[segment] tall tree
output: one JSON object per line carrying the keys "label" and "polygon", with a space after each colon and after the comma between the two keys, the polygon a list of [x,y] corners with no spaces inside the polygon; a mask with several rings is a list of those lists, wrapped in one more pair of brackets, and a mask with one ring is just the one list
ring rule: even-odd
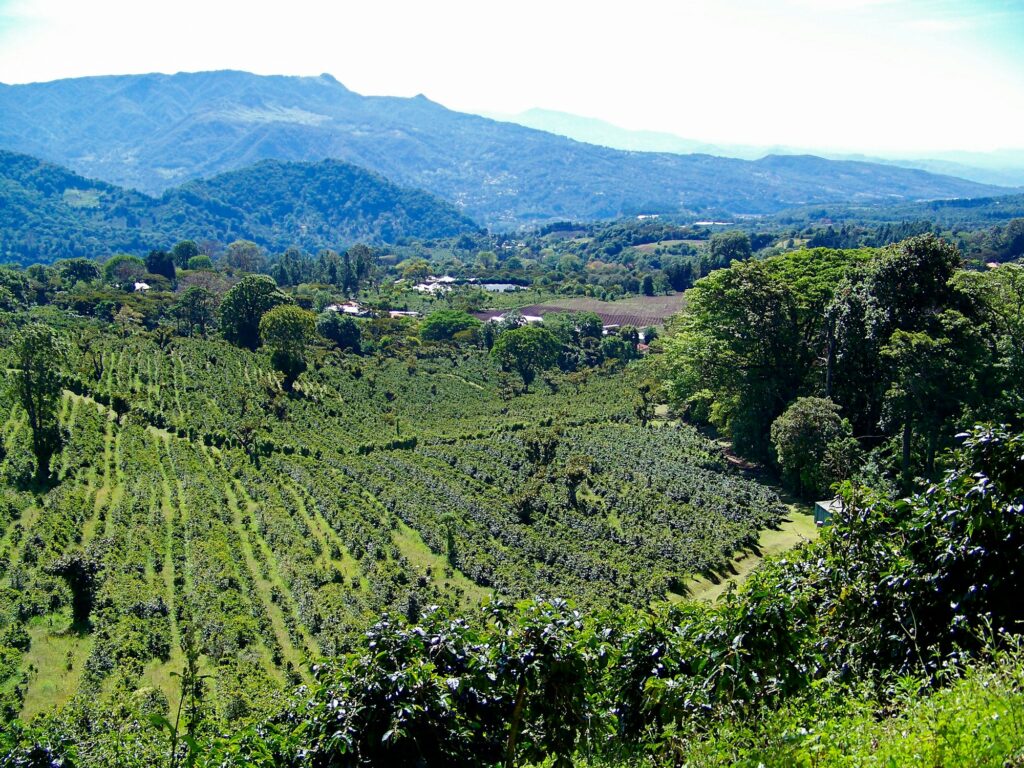
{"label": "tall tree", "polygon": [[805,397],[796,399],[771,425],[771,438],[785,484],[798,495],[806,499],[819,498],[827,492],[833,484],[847,478],[852,469],[857,446],[853,438],[850,423],[841,416],[838,406],[827,398]]}
{"label": "tall tree", "polygon": [[296,379],[306,368],[306,347],[313,340],[316,330],[316,317],[313,313],[291,304],[285,304],[274,307],[265,313],[259,323],[260,336],[272,352],[272,365],[284,375],[284,388],[290,392]]}
{"label": "tall tree", "polygon": [[147,271],[152,274],[167,277],[171,282],[175,280],[176,275],[174,258],[171,254],[164,251],[154,250],[147,255],[145,262]]}
{"label": "tall tree", "polygon": [[727,266],[733,261],[742,261],[750,258],[752,254],[751,243],[748,235],[739,231],[728,231],[714,234],[709,238],[708,245],[709,269],[715,269]]}
{"label": "tall tree", "polygon": [[507,331],[499,336],[491,350],[491,354],[498,362],[503,370],[510,371],[514,370],[520,375],[527,390],[537,373],[556,364],[561,345],[555,335],[546,329],[531,325]]}
{"label": "tall tree", "polygon": [[104,263],[103,268],[104,279],[109,283],[115,284],[123,288],[130,288],[132,283],[142,279],[146,273],[146,265],[144,261],[136,256],[128,254],[116,254]]}
{"label": "tall tree", "polygon": [[339,312],[325,311],[317,318],[316,329],[320,335],[336,344],[340,350],[353,352],[357,354],[361,352],[361,332],[359,326],[353,318]]}
{"label": "tall tree", "polygon": [[263,248],[251,241],[245,240],[237,240],[228,245],[225,255],[225,261],[229,267],[241,271],[253,273],[261,271],[266,265],[266,253]]}
{"label": "tall tree", "polygon": [[189,260],[202,254],[197,244],[191,240],[183,240],[175,245],[172,250],[173,259],[176,266],[183,269],[188,267]]}
{"label": "tall tree", "polygon": [[36,459],[36,481],[42,483],[49,478],[51,456],[60,448],[61,438],[58,420],[58,408],[62,391],[62,371],[65,360],[65,351],[60,339],[51,328],[41,325],[31,325],[17,334],[14,343],[16,368],[14,383],[19,401],[27,413],[32,436],[32,449]]}
{"label": "tall tree", "polygon": [[456,310],[437,310],[429,315],[423,322],[420,328],[420,336],[425,341],[450,341],[459,332],[478,328],[482,324],[479,320],[465,312]]}
{"label": "tall tree", "polygon": [[797,394],[814,356],[809,350],[802,349],[797,299],[788,285],[773,274],[763,262],[746,261],[718,271],[698,282],[688,293],[688,302],[679,331],[667,344],[671,377],[671,392],[677,403],[684,406],[690,398],[706,393],[715,401],[710,416],[715,424],[729,433],[738,451],[763,459],[769,457],[768,435],[771,424]]}
{"label": "tall tree", "polygon": [[215,316],[216,299],[214,294],[207,289],[199,286],[190,286],[181,296],[174,306],[173,311],[179,322],[179,327],[183,328],[185,335],[192,335],[193,331],[198,328],[199,332],[205,335],[209,326],[213,323]]}
{"label": "tall tree", "polygon": [[224,295],[219,310],[219,318],[222,333],[229,342],[253,350],[259,346],[260,336],[260,320],[265,313],[276,306],[289,302],[288,297],[279,290],[271,277],[264,275],[247,275]]}
{"label": "tall tree", "polygon": [[62,280],[67,286],[72,286],[80,282],[91,282],[97,280],[101,274],[96,262],[91,259],[83,258],[74,258],[56,262],[55,265]]}

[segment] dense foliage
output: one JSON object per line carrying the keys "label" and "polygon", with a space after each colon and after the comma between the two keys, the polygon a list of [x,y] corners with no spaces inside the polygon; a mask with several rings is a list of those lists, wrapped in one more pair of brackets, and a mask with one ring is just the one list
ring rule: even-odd
{"label": "dense foliage", "polygon": [[[1021,380],[1009,374],[1016,364],[1016,322],[1007,320],[1020,314],[1021,296],[1013,287],[1021,266],[1007,265],[982,273],[959,273],[960,255],[952,245],[926,234],[877,251],[801,251],[764,260],[738,263],[704,278],[687,294],[688,304],[667,346],[671,394],[678,407],[692,418],[709,421],[729,434],[738,450],[760,459],[776,459],[769,440],[772,425],[799,396],[824,397],[834,402],[878,467],[896,474],[901,487],[909,489],[915,476],[936,477],[936,457],[958,428],[980,418],[1017,423]],[[829,443],[846,439],[835,429]],[[798,487],[801,475],[788,473]],[[848,451],[838,444],[831,447],[846,455]]]}
{"label": "dense foliage", "polygon": [[[59,167],[22,155],[0,150],[0,194],[5,204],[0,210],[0,259],[28,263],[122,251],[146,253],[167,243],[187,240],[231,242],[242,237],[281,251],[294,244],[312,251],[358,241],[381,243],[408,237],[445,237],[475,230],[475,225],[452,206],[424,192],[398,187],[377,175],[343,162],[293,163],[269,161],[169,190],[158,198],[87,179]],[[179,257],[178,267],[188,266],[188,260]]]}
{"label": "dense foliage", "polygon": [[[52,411],[64,442],[51,461],[52,484],[36,485],[28,418],[10,389],[3,389],[1,474],[4,492],[0,532],[0,638],[4,718],[86,708],[92,734],[74,736],[81,748],[102,742],[112,719],[140,707],[174,725],[170,705],[181,689],[175,677],[193,652],[201,662],[207,727],[237,727],[258,717],[295,684],[311,680],[311,663],[358,646],[360,634],[385,612],[415,620],[435,604],[452,616],[491,594],[517,600],[541,593],[562,595],[589,609],[648,603],[685,592],[688,575],[715,573],[785,513],[773,492],[737,475],[717,448],[686,426],[653,424],[634,413],[634,376],[624,376],[619,359],[602,356],[600,319],[585,315],[551,319],[553,331],[494,322],[492,343],[529,329],[554,345],[529,393],[495,363],[475,322],[445,341],[432,341],[415,319],[335,317],[339,326],[356,325],[358,345],[314,335],[314,316],[264,274],[204,287],[179,285],[178,293],[99,288],[97,273],[61,265],[51,284],[111,297],[107,320],[29,304],[33,277],[9,281],[18,311],[3,315],[4,369],[13,380],[22,368],[6,341],[43,322],[67,346]],[[157,740],[134,753],[152,761]],[[620,345],[635,348],[636,338],[614,335]],[[519,743],[526,750],[533,737],[524,730]]]}
{"label": "dense foliage", "polygon": [[[609,763],[731,762],[804,754],[815,745],[802,737],[781,744],[765,728],[807,727],[819,701],[829,716],[866,719],[903,690],[908,708],[931,706],[910,694],[981,678],[999,683],[1005,702],[1019,700],[1017,632],[1024,444],[1019,434],[1023,282],[1018,264],[965,273],[952,247],[926,236],[879,251],[801,251],[759,260],[743,259],[754,240],[734,233],[708,237],[689,258],[733,261],[696,282],[683,313],[644,361],[636,327],[607,327],[587,310],[480,323],[458,303],[472,288],[434,296],[427,317],[389,312],[403,289],[390,276],[428,274],[424,258],[401,264],[367,247],[310,257],[293,250],[270,259],[255,242],[234,241],[215,270],[167,270],[168,260],[196,259],[192,244],[100,269],[85,259],[0,273],[0,469],[0,752],[25,765],[277,765]],[[788,513],[772,489],[755,481],[719,443],[656,410],[666,374],[674,405],[692,419],[708,419],[735,437],[735,448],[777,459],[784,482],[810,497],[849,477],[825,537],[761,568],[715,605],[686,601],[694,576],[719,581],[738,552],[758,556],[761,533]],[[33,447],[33,420],[16,384],[30,379],[46,390],[48,434],[57,436],[43,476]],[[931,485],[910,483],[902,461],[908,422],[913,472],[931,477]],[[473,269],[509,269],[513,256],[484,252]],[[987,726],[1005,742],[1019,734],[1012,723]],[[613,275],[637,268],[626,253]],[[1012,426],[973,426],[981,418]]]}

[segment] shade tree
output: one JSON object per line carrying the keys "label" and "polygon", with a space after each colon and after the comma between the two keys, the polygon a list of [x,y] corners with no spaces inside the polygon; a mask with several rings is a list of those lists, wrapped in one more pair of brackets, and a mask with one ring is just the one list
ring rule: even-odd
{"label": "shade tree", "polygon": [[519,374],[527,391],[538,373],[556,364],[561,346],[554,334],[547,330],[533,325],[528,325],[501,334],[492,347],[491,354],[504,371],[514,371]]}
{"label": "shade tree", "polygon": [[290,392],[296,379],[307,368],[306,355],[306,348],[316,335],[316,315],[293,304],[282,304],[272,308],[263,315],[259,324],[260,336],[266,346],[270,348],[272,365],[284,375],[284,388]]}
{"label": "shade tree", "polygon": [[260,345],[260,320],[265,313],[274,307],[289,302],[289,298],[279,290],[273,279],[266,275],[248,275],[231,288],[223,297],[218,312],[221,331],[228,341],[239,346],[254,350]]}

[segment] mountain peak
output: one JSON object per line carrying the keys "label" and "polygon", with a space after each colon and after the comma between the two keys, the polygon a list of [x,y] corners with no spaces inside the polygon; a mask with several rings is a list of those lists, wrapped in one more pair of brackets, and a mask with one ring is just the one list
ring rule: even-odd
{"label": "mountain peak", "polygon": [[623,151],[600,137],[615,127],[591,120],[591,140],[554,128],[535,130],[452,111],[420,94],[410,98],[364,96],[349,90],[328,73],[310,77],[272,76],[225,71],[171,75],[87,78],[0,89],[0,146],[60,163],[88,176],[151,193],[268,159],[304,161],[338,157],[374,171],[399,184],[424,189],[455,204],[476,220],[501,229],[557,219],[589,220],[615,218],[654,209],[666,211],[726,211],[737,214],[773,213],[801,200],[812,204],[986,196],[1005,190],[950,177],[869,163],[853,168],[827,160],[769,160],[767,165],[718,157],[714,147],[689,143],[686,154],[672,154],[673,145],[664,137],[661,152]]}

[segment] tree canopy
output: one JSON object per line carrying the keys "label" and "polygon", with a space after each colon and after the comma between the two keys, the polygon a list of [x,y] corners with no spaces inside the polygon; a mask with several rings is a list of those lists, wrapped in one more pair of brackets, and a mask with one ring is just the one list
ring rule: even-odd
{"label": "tree canopy", "polygon": [[65,356],[64,349],[57,334],[49,327],[37,324],[26,327],[15,338],[15,365],[14,385],[21,405],[27,413],[32,437],[32,448],[36,461],[36,480],[41,483],[47,480],[50,470],[50,459],[62,442],[58,421],[58,408],[62,391],[62,369]]}
{"label": "tree canopy", "polygon": [[504,370],[515,371],[519,374],[527,390],[539,371],[554,366],[557,361],[560,347],[557,337],[548,330],[532,325],[510,330],[501,334],[495,342],[490,352]]}
{"label": "tree canopy", "polygon": [[453,339],[456,333],[477,328],[481,325],[480,321],[464,311],[444,309],[432,312],[423,322],[420,329],[420,337],[426,341],[449,341]]}
{"label": "tree canopy", "polygon": [[265,275],[246,275],[224,295],[219,308],[219,318],[221,331],[227,340],[239,346],[254,350],[259,346],[260,336],[260,320],[267,311],[280,304],[286,303],[291,300],[278,289],[273,279]]}
{"label": "tree canopy", "polygon": [[263,315],[259,324],[260,335],[263,341],[271,350],[273,366],[283,373],[285,389],[290,390],[295,380],[306,368],[305,354],[307,345],[313,340],[316,332],[316,315],[292,304],[282,304],[272,308]]}

